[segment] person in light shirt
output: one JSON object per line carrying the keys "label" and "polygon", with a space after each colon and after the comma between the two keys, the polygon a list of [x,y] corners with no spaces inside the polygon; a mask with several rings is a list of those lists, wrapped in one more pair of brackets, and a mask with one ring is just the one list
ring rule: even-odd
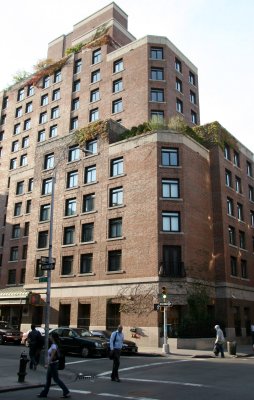
{"label": "person in light shirt", "polygon": [[123,344],[124,339],[123,330],[123,326],[119,325],[116,331],[115,331],[111,334],[110,341],[110,350],[113,354],[113,364],[111,376],[111,380],[116,382],[120,382],[118,370],[119,370],[120,362],[120,357],[121,351]]}

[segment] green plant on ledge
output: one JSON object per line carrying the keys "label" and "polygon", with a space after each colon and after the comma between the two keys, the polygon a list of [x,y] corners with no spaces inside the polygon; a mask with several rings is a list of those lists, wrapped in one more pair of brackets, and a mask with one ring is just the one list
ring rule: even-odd
{"label": "green plant on ledge", "polygon": [[107,120],[101,121],[103,120],[98,120],[100,121],[93,122],[84,127],[77,129],[74,133],[74,142],[80,146],[84,146],[85,142],[93,139],[99,136],[103,139],[104,139],[108,138],[109,126],[109,121]]}

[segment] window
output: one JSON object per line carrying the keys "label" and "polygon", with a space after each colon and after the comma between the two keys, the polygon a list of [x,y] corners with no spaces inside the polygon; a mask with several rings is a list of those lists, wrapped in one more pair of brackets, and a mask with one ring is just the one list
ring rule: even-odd
{"label": "window", "polygon": [[62,78],[61,74],[61,70],[57,70],[56,72],[55,70],[54,77],[54,83],[56,83],[60,82]]}
{"label": "window", "polygon": [[113,251],[109,251],[108,254],[108,271],[110,272],[121,271],[122,267],[122,251],[120,250],[115,250]]}
{"label": "window", "polygon": [[22,106],[17,108],[16,107],[15,117],[18,118],[22,116]]}
{"label": "window", "polygon": [[26,245],[23,245],[22,252],[22,258],[23,260],[27,259],[28,247],[27,243]]}
{"label": "window", "polygon": [[164,102],[164,89],[151,89],[151,95],[150,100],[154,102]]}
{"label": "window", "polygon": [[49,169],[54,168],[54,153],[50,153],[50,154],[45,155],[44,160],[44,169]]}
{"label": "window", "polygon": [[21,269],[20,280],[20,284],[24,284],[25,283],[25,279],[26,269],[24,268]]}
{"label": "window", "polygon": [[58,130],[58,129],[57,125],[53,125],[50,127],[49,134],[49,138],[53,138],[57,136]]}
{"label": "window", "polygon": [[39,120],[39,124],[42,124],[47,122],[47,112],[42,112],[41,114],[40,112]]}
{"label": "window", "polygon": [[1,142],[4,138],[4,131],[1,131],[0,134],[0,140]]}
{"label": "window", "polygon": [[176,78],[176,90],[182,93],[183,89],[182,81],[180,79]]}
{"label": "window", "polygon": [[55,89],[54,91],[53,89],[52,97],[52,101],[55,101],[60,99],[61,97],[60,89]]}
{"label": "window", "polygon": [[162,68],[158,68],[152,67],[151,70],[150,78],[153,80],[164,80],[164,69]]}
{"label": "window", "polygon": [[80,80],[75,80],[73,83],[73,92],[77,92],[80,91]]}
{"label": "window", "polygon": [[122,157],[120,158],[114,159],[110,161],[110,176],[112,177],[117,176],[123,174],[123,159]]}
{"label": "window", "polygon": [[115,238],[122,237],[122,218],[116,218],[114,219],[110,219],[109,222],[109,238]]}
{"label": "window", "polygon": [[27,89],[27,95],[28,97],[33,95],[35,92],[35,90],[33,86],[31,85],[29,85]]}
{"label": "window", "polygon": [[97,49],[93,51],[92,56],[92,64],[96,64],[100,62],[101,60],[101,49]]}
{"label": "window", "polygon": [[227,170],[225,170],[225,182],[226,186],[231,187],[232,187],[232,176],[231,171]]}
{"label": "window", "polygon": [[153,122],[162,123],[164,122],[164,111],[152,110],[151,113],[151,118]]}
{"label": "window", "polygon": [[178,166],[179,164],[179,150],[175,148],[162,148],[161,153],[161,162],[163,166]]}
{"label": "window", "polygon": [[24,129],[25,131],[31,129],[31,119],[28,119],[24,121]]}
{"label": "window", "polygon": [[16,284],[16,269],[12,269],[8,270],[8,284],[11,285]]}
{"label": "window", "polygon": [[230,259],[231,271],[231,275],[233,276],[237,276],[237,261],[236,257],[231,256]]}
{"label": "window", "polygon": [[191,111],[191,121],[193,124],[197,124],[197,113],[192,110]]}
{"label": "window", "polygon": [[19,181],[21,182],[17,182],[16,191],[16,195],[20,195],[24,193],[24,181]]}
{"label": "window", "polygon": [[27,148],[29,145],[29,136],[26,136],[22,138],[22,148]]}
{"label": "window", "polygon": [[19,141],[17,140],[12,142],[12,147],[11,151],[14,152],[18,151],[19,149]]}
{"label": "window", "polygon": [[49,203],[47,204],[42,204],[40,207],[40,221],[46,221],[50,220],[50,205]]}
{"label": "window", "polygon": [[75,59],[74,68],[74,74],[80,73],[81,72],[82,64],[82,60],[80,59],[76,60]]}
{"label": "window", "polygon": [[237,203],[237,217],[239,221],[243,221],[243,205],[239,203]]}
{"label": "window", "polygon": [[26,201],[26,214],[30,214],[31,212],[31,210],[32,200],[30,199]]}
{"label": "window", "polygon": [[20,202],[16,203],[15,202],[14,209],[14,216],[19,216],[21,215],[22,203]]}
{"label": "window", "polygon": [[124,69],[123,64],[123,59],[119,59],[119,60],[114,61],[113,66],[113,73],[116,73],[122,71]]}
{"label": "window", "polygon": [[69,188],[77,187],[78,185],[78,172],[76,169],[75,171],[71,171],[67,173],[67,180],[66,187]]}
{"label": "window", "polygon": [[190,101],[192,104],[196,104],[196,93],[194,93],[194,92],[190,90]]}
{"label": "window", "polygon": [[89,183],[96,182],[96,166],[94,165],[91,166],[87,167],[86,166],[85,171],[84,182],[85,184]]}
{"label": "window", "polygon": [[93,255],[92,253],[88,253],[86,254],[81,254],[80,259],[80,274],[92,273]]}
{"label": "window", "polygon": [[80,159],[80,150],[79,146],[73,146],[69,148],[68,155],[68,162],[71,162],[76,161]]}
{"label": "window", "polygon": [[246,165],[247,167],[247,175],[250,177],[254,176],[252,174],[252,164],[251,163],[247,161]]}
{"label": "window", "polygon": [[32,112],[33,111],[33,107],[32,102],[30,102],[26,104],[25,112],[28,113]]}
{"label": "window", "polygon": [[17,158],[12,158],[10,161],[10,170],[18,168],[17,167]]}
{"label": "window", "polygon": [[114,188],[110,189],[110,207],[112,207],[119,206],[123,204],[123,187],[116,187],[118,188]]}
{"label": "window", "polygon": [[72,111],[74,111],[79,109],[79,103],[80,105],[79,100],[79,98],[76,98],[72,100]]}
{"label": "window", "polygon": [[162,60],[164,58],[163,53],[163,48],[159,47],[151,47],[150,52],[150,58],[153,59],[158,60]]}
{"label": "window", "polygon": [[229,244],[234,245],[235,247],[236,243],[236,239],[235,228],[231,226],[228,227],[229,239]]}
{"label": "window", "polygon": [[82,225],[81,242],[89,242],[93,241],[94,233],[94,223],[87,223]]}
{"label": "window", "polygon": [[28,164],[27,155],[28,154],[23,154],[22,156],[21,154],[20,161],[20,166],[26,166]]}
{"label": "window", "polygon": [[95,206],[95,193],[91,193],[83,196],[83,201],[82,212],[90,212],[94,210]]}
{"label": "window", "polygon": [[183,265],[181,257],[181,247],[179,246],[165,245],[163,247],[163,264],[162,262],[163,270],[163,275],[161,276],[176,277],[181,277],[185,276],[184,266]]}
{"label": "window", "polygon": [[253,202],[254,202],[254,188],[253,187],[249,185],[248,187],[249,195],[249,200]]}
{"label": "window", "polygon": [[189,83],[195,86],[195,76],[190,70],[189,73]]}
{"label": "window", "polygon": [[48,94],[45,94],[41,96],[41,106],[45,106],[48,105],[49,99]]}
{"label": "window", "polygon": [[12,239],[16,239],[20,237],[20,224],[14,224],[12,228]]}
{"label": "window", "polygon": [[180,113],[183,113],[183,102],[179,99],[177,97],[176,102],[176,111]]}
{"label": "window", "polygon": [[99,109],[98,108],[90,110],[89,115],[89,122],[93,122],[98,120],[99,118]]}
{"label": "window", "polygon": [[78,128],[78,117],[73,117],[72,119],[71,117],[70,124],[70,130],[73,130]]}
{"label": "window", "polygon": [[50,78],[49,76],[45,76],[43,79],[43,81],[42,85],[43,89],[48,88],[50,85]]}
{"label": "window", "polygon": [[235,166],[240,167],[240,156],[238,152],[234,150],[233,161]]}
{"label": "window", "polygon": [[16,247],[11,247],[10,250],[10,261],[17,261],[18,259],[18,246],[14,246]]}
{"label": "window", "polygon": [[45,130],[42,130],[38,132],[38,142],[42,142],[46,140],[46,134]]}
{"label": "window", "polygon": [[48,230],[44,230],[46,231],[40,231],[38,234],[38,241],[37,248],[47,248],[48,244]]}
{"label": "window", "polygon": [[24,236],[27,237],[29,236],[30,224],[29,222],[25,222],[24,231]]}
{"label": "window", "polygon": [[100,96],[99,89],[94,89],[96,90],[92,90],[90,93],[90,102],[94,102],[100,100]]}
{"label": "window", "polygon": [[242,193],[242,188],[241,179],[239,177],[235,176],[235,188],[237,193]]}
{"label": "window", "polygon": [[99,81],[100,79],[100,71],[99,69],[97,70],[92,72],[91,75],[91,83],[94,83]]}
{"label": "window", "polygon": [[251,227],[254,227],[254,211],[250,211],[250,219]]}
{"label": "window", "polygon": [[182,73],[182,64],[180,60],[176,58],[175,59],[175,67],[176,71],[179,71],[177,72]]}
{"label": "window", "polygon": [[245,260],[241,260],[241,274],[242,278],[247,279],[248,277],[247,265],[247,261]]}
{"label": "window", "polygon": [[179,198],[179,180],[177,179],[163,179],[162,182],[162,197],[165,198]]}
{"label": "window", "polygon": [[28,192],[32,192],[33,188],[33,182],[34,182],[33,178],[30,178],[28,181]]}
{"label": "window", "polygon": [[63,256],[62,259],[62,264],[61,275],[71,275],[73,272],[73,255],[69,255],[71,256]]}
{"label": "window", "polygon": [[242,249],[246,249],[246,245],[245,232],[241,231],[239,231],[239,247]]}
{"label": "window", "polygon": [[64,228],[64,233],[63,244],[65,245],[74,244],[75,230],[75,226],[69,226]]}
{"label": "window", "polygon": [[24,99],[24,97],[25,93],[24,88],[22,88],[18,90],[17,101],[20,101]]}
{"label": "window", "polygon": [[76,198],[69,198],[65,200],[65,216],[71,216],[76,215],[76,209],[77,203]]}
{"label": "window", "polygon": [[231,216],[235,215],[234,214],[234,204],[232,199],[228,197],[227,200],[227,214]]}
{"label": "window", "polygon": [[226,142],[224,145],[224,155],[225,159],[230,160],[231,160],[230,148],[228,144]]}
{"label": "window", "polygon": [[123,84],[122,79],[118,79],[114,81],[113,82],[113,93],[115,93],[119,92],[123,90]]}
{"label": "window", "polygon": [[8,103],[9,101],[8,96],[6,96],[3,98],[2,109],[6,109],[8,107]]}
{"label": "window", "polygon": [[60,115],[60,110],[58,106],[51,109],[51,119],[55,119],[59,117]]}
{"label": "window", "polygon": [[20,123],[16,124],[14,126],[14,133],[13,131],[14,135],[15,135],[19,134],[21,131],[21,127]]}
{"label": "window", "polygon": [[86,142],[85,151],[87,151],[88,156],[90,154],[97,154],[97,139],[93,140],[91,140]]}
{"label": "window", "polygon": [[47,195],[52,193],[52,178],[46,178],[48,179],[44,179],[42,185],[42,195]]}
{"label": "window", "polygon": [[178,212],[162,212],[162,230],[165,232],[179,232],[180,230],[180,213]]}
{"label": "window", "polygon": [[123,111],[123,106],[122,99],[116,99],[118,100],[114,100],[112,103],[112,113],[117,113]]}

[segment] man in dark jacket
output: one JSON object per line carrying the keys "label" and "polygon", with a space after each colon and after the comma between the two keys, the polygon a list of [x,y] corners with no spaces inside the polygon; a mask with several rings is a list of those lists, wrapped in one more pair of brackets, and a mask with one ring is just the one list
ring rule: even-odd
{"label": "man in dark jacket", "polygon": [[28,335],[29,352],[30,362],[30,369],[32,369],[36,370],[37,364],[39,363],[40,353],[40,352],[42,348],[42,337],[41,333],[37,330],[34,324],[31,325],[31,330]]}

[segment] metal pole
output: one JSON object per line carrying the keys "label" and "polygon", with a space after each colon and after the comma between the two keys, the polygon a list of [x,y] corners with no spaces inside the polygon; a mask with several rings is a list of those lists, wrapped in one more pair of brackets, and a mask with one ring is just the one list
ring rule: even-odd
{"label": "metal pole", "polygon": [[[45,365],[48,364],[48,349],[49,333],[50,311],[51,286],[51,269],[47,269],[47,286],[46,297],[45,320],[45,352],[44,357]],[[49,237],[49,246],[48,255],[50,267],[52,264],[52,254],[53,232],[53,226],[54,204],[54,199],[56,175],[56,171],[54,170],[52,178],[51,202],[50,210],[50,214]]]}
{"label": "metal pole", "polygon": [[164,337],[163,352],[167,354],[169,353],[169,345],[167,343],[167,306],[164,306]]}

